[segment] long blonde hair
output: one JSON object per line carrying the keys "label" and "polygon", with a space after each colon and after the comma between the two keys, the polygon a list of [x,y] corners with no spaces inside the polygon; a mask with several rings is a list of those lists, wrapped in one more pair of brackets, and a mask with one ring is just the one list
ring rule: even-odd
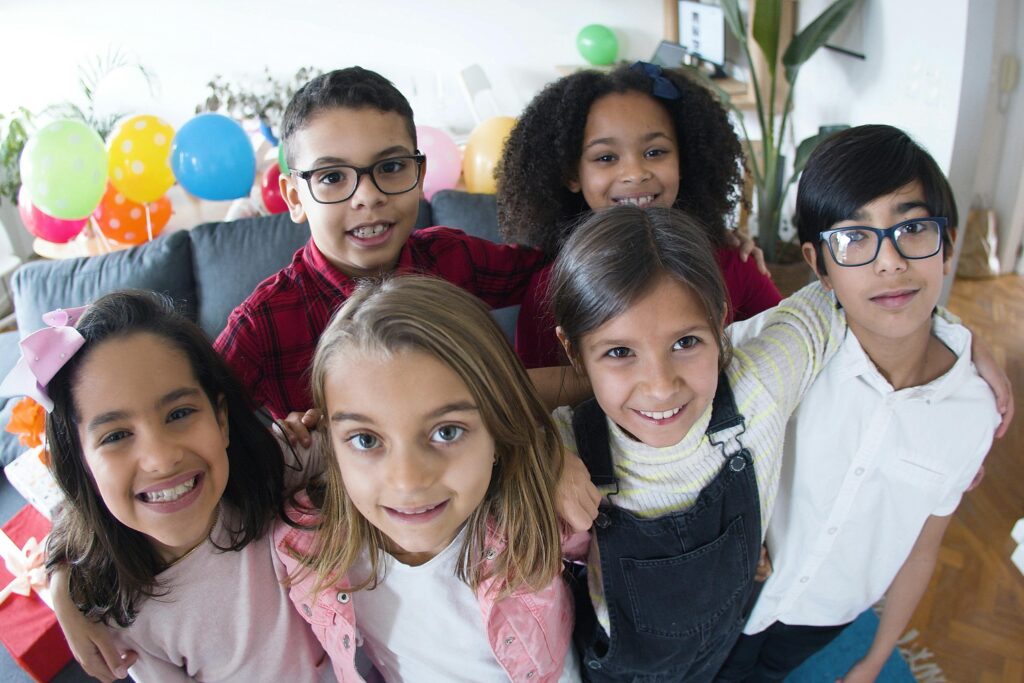
{"label": "long blonde hair", "polygon": [[[486,579],[493,578],[505,596],[524,585],[535,591],[549,584],[559,574],[561,557],[559,529],[554,506],[554,491],[562,466],[561,441],[549,415],[524,370],[482,302],[458,287],[439,279],[420,276],[403,276],[360,287],[342,306],[320,338],[313,361],[311,378],[314,407],[326,416],[325,379],[331,370],[364,352],[386,355],[411,350],[429,354],[454,371],[466,385],[495,444],[496,461],[490,485],[480,506],[471,514],[457,565],[457,575],[475,590]],[[317,538],[310,552],[300,559],[316,573],[315,593],[345,575],[363,551],[368,551],[372,569],[368,579],[349,588],[356,590],[374,586],[380,577],[379,555],[386,548],[384,535],[361,515],[346,494],[338,463],[332,452],[327,418],[321,421],[323,457],[326,466]],[[491,572],[485,566],[485,539],[489,523],[508,545],[495,559]]]}

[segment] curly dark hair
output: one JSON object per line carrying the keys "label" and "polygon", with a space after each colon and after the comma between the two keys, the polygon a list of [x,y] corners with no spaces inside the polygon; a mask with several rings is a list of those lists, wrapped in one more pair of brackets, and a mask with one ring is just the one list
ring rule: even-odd
{"label": "curly dark hair", "polygon": [[497,198],[499,227],[504,240],[539,247],[552,258],[589,209],[581,193],[570,192],[566,183],[577,177],[587,117],[593,103],[606,94],[636,91],[650,95],[665,108],[672,120],[679,149],[681,185],[673,207],[685,210],[704,224],[715,247],[724,243],[727,216],[734,210],[741,195],[743,157],[740,143],[724,107],[706,88],[678,70],[663,70],[662,75],[673,83],[682,96],[674,101],[653,96],[654,80],[642,71],[623,66],[609,72],[581,71],[564,77],[546,86],[529,104],[511,132],[497,170]]}

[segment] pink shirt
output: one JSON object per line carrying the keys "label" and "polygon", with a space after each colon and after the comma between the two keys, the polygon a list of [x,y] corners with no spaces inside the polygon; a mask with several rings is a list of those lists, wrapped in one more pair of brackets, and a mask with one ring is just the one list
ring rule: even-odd
{"label": "pink shirt", "polygon": [[[572,598],[563,580],[559,578],[540,591],[521,590],[497,602],[494,597],[504,588],[493,579],[483,582],[477,591],[488,640],[496,658],[511,680],[526,683],[553,682],[559,679],[570,643],[574,617]],[[348,590],[348,577],[343,577],[332,587],[315,596],[311,591],[316,576],[310,571],[303,579],[290,587],[289,596],[331,658],[337,678],[344,683],[363,681],[355,666],[356,648],[361,642],[352,601],[357,595]],[[295,528],[278,520],[273,533],[277,559],[283,567],[282,573],[295,574],[302,566],[293,553],[306,553],[313,547],[315,532],[308,529]],[[487,561],[491,561],[505,549],[505,542],[490,530],[485,540]],[[308,527],[317,524],[317,516],[289,508],[289,518],[299,525]],[[308,503],[300,498],[299,505]]]}

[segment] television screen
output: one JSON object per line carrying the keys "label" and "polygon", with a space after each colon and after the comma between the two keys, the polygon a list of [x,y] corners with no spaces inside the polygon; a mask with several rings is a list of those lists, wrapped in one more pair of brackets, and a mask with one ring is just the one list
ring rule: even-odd
{"label": "television screen", "polygon": [[725,66],[725,21],[721,6],[686,0],[679,0],[679,42],[687,52],[708,63],[721,67]]}

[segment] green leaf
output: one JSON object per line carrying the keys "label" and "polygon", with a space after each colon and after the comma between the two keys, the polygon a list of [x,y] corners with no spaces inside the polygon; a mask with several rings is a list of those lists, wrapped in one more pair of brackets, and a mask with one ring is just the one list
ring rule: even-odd
{"label": "green leaf", "polygon": [[783,56],[783,63],[785,67],[786,79],[792,85],[795,81],[800,68],[817,50],[825,44],[859,2],[861,0],[838,0],[824,10],[821,14],[794,37]]}
{"label": "green leaf", "polygon": [[756,0],[752,25],[752,32],[754,39],[762,49],[770,74],[774,77],[777,62],[782,6],[782,0]]}
{"label": "green leaf", "polygon": [[746,29],[743,22],[742,15],[739,8],[739,4],[738,0],[721,0],[721,5],[726,23],[732,33],[737,40],[742,42],[746,42]]}

